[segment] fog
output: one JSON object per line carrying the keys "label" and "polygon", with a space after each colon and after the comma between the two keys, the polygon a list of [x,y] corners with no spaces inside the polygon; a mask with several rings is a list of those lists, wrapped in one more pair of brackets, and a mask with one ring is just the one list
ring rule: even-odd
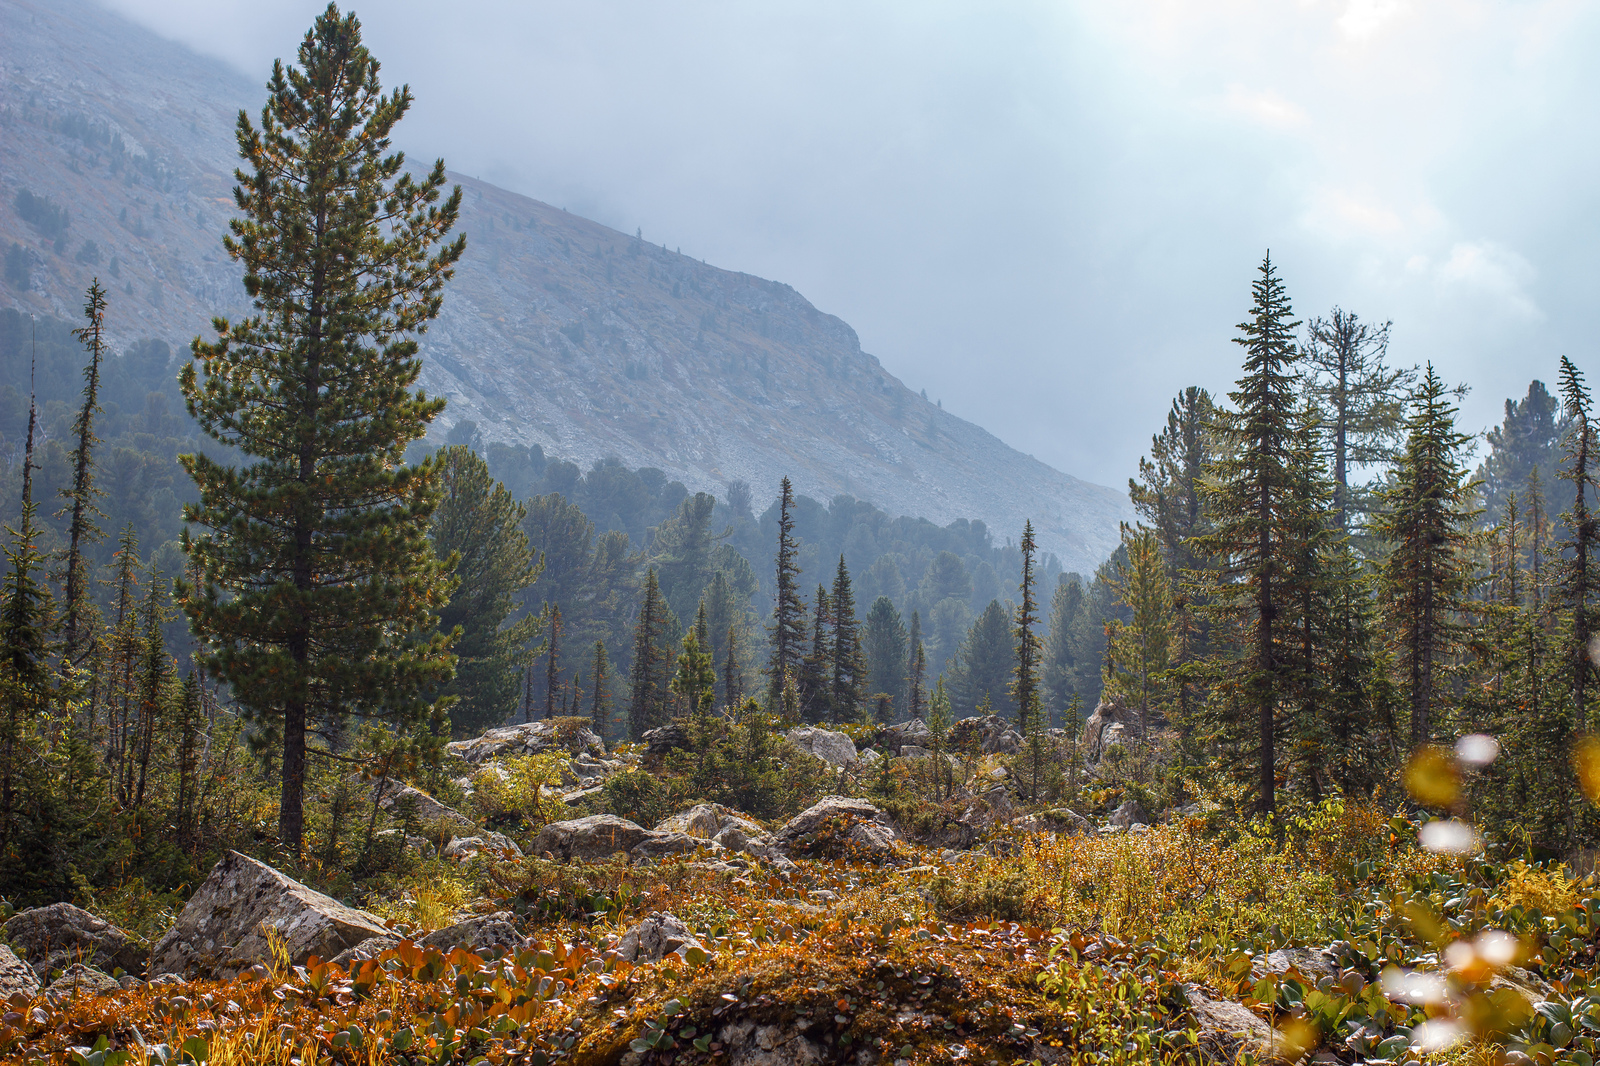
{"label": "fog", "polygon": [[[1471,383],[1464,428],[1483,429],[1534,376],[1552,383],[1560,354],[1600,374],[1594,338],[1600,257],[1596,220],[1600,6],[1567,1],[1241,0],[1200,5],[1171,0],[1068,4],[657,3],[365,0],[356,8],[388,84],[410,83],[418,101],[399,138],[414,157],[444,156],[450,166],[725,267],[784,281],[857,328],[863,345],[908,384],[1062,470],[1105,484],[1124,485],[1175,391],[1190,383],[1225,392],[1239,365],[1233,327],[1246,315],[1251,274],[1269,247],[1302,318],[1338,305],[1394,324],[1391,356],[1402,363],[1433,361],[1450,381]],[[289,57],[321,4],[259,0],[111,0],[111,7],[265,81],[273,57]]]}

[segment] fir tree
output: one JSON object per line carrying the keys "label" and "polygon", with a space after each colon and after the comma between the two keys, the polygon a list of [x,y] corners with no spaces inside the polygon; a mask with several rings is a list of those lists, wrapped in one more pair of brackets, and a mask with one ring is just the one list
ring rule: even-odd
{"label": "fir tree", "polygon": [[832,713],[841,720],[853,720],[858,716],[861,705],[867,694],[868,667],[863,647],[861,628],[856,617],[851,579],[844,557],[841,553],[830,600],[832,615],[832,630],[830,700]]}
{"label": "fir tree", "polygon": [[737,634],[736,628],[730,625],[727,630],[725,659],[722,674],[723,692],[726,706],[731,709],[740,706],[743,700],[742,685],[742,670],[738,659]]}
{"label": "fir tree", "polygon": [[556,717],[556,706],[560,672],[560,645],[562,624],[560,604],[552,608],[549,620],[546,653],[546,692],[545,719]]}
{"label": "fir tree", "polygon": [[1008,716],[1015,712],[1010,693],[1015,656],[1011,622],[1007,612],[996,599],[990,603],[972,624],[957,654],[957,663],[951,678],[951,701],[954,706],[973,709],[972,713],[979,713],[979,706],[988,705],[993,712]]}
{"label": "fir tree", "polygon": [[830,628],[832,623],[832,610],[826,587],[819,585],[815,601],[816,607],[812,620],[811,648],[801,661],[796,681],[796,688],[802,714],[808,722],[830,721],[832,717],[832,709]]}
{"label": "fir tree", "polygon": [[1183,571],[1199,569],[1201,561],[1195,550],[1195,539],[1208,531],[1202,482],[1206,468],[1216,460],[1214,421],[1216,416],[1215,402],[1205,389],[1191,386],[1183,390],[1173,401],[1163,429],[1151,438],[1150,456],[1140,459],[1138,479],[1129,478],[1129,496],[1145,523],[1159,535],[1174,582],[1179,580]]}
{"label": "fir tree", "polygon": [[1118,696],[1139,709],[1139,740],[1147,739],[1150,718],[1163,701],[1171,655],[1174,624],[1171,589],[1156,533],[1143,527],[1131,529],[1123,525],[1123,542],[1126,548],[1126,562],[1121,565],[1113,586],[1119,602],[1129,610],[1130,619],[1115,629],[1115,661],[1119,670],[1108,682]]}
{"label": "fir tree", "polygon": [[863,628],[863,645],[868,667],[868,691],[875,695],[883,694],[889,697],[894,707],[900,708],[905,705],[906,678],[908,673],[908,634],[893,603],[886,596],[880,596],[872,604]]}
{"label": "fir tree", "polygon": [[683,638],[681,651],[677,659],[675,672],[670,684],[670,691],[686,714],[701,720],[708,717],[714,706],[715,698],[716,675],[711,656],[699,638],[700,626],[690,628]]}
{"label": "fir tree", "polygon": [[798,565],[798,546],[794,537],[794,499],[792,485],[785,476],[781,482],[776,569],[776,601],[771,632],[772,649],[768,667],[769,705],[776,706],[782,702],[782,691],[786,678],[798,678],[804,653],[805,605],[798,592],[798,579],[801,571]]}
{"label": "fir tree", "polygon": [[98,402],[101,368],[105,347],[104,331],[106,308],[105,293],[95,278],[87,292],[84,309],[85,325],[73,333],[89,351],[89,362],[84,371],[83,403],[72,425],[75,442],[72,460],[72,484],[58,491],[68,502],[56,516],[68,515],[67,542],[62,566],[63,604],[63,666],[83,667],[91,653],[96,622],[93,601],[88,590],[92,579],[84,551],[104,537],[96,519],[105,517],[96,502],[105,493],[94,485],[94,447],[100,442],[94,431],[94,417],[102,411]]}
{"label": "fir tree", "polygon": [[[1220,568],[1212,587],[1216,612],[1245,636],[1242,657],[1217,663],[1225,689],[1220,702],[1236,756],[1253,762],[1257,809],[1268,814],[1275,812],[1277,708],[1289,690],[1289,678],[1278,648],[1283,636],[1277,621],[1285,606],[1280,582],[1286,567],[1283,525],[1293,494],[1293,443],[1296,420],[1299,352],[1293,338],[1297,325],[1282,283],[1268,255],[1252,285],[1253,305],[1235,340],[1245,351],[1244,371],[1230,397],[1236,409],[1224,417],[1230,445],[1215,463],[1205,484],[1216,530],[1199,540],[1200,548],[1218,559]],[[1253,730],[1239,712],[1254,715]]]}
{"label": "fir tree", "polygon": [[926,656],[920,639],[915,645],[914,656],[908,681],[908,715],[910,720],[923,720],[926,712],[925,694]]}
{"label": "fir tree", "polygon": [[603,641],[596,640],[592,668],[593,678],[593,687],[591,703],[591,729],[604,740],[608,736],[609,694],[605,679],[609,666]]}
{"label": "fir tree", "polygon": [[1483,483],[1483,504],[1489,514],[1501,514],[1507,496],[1513,492],[1522,492],[1526,503],[1526,488],[1531,477],[1547,481],[1557,476],[1561,458],[1561,445],[1569,424],[1560,403],[1542,381],[1533,380],[1522,400],[1505,399],[1503,424],[1490,428],[1485,437],[1489,452],[1474,476]]}
{"label": "fir tree", "polygon": [[152,575],[143,611],[144,625],[143,653],[137,687],[138,727],[136,746],[137,775],[133,789],[131,809],[136,815],[143,812],[151,759],[167,711],[168,683],[171,675],[172,663],[163,639],[162,628],[167,619],[163,607],[164,582],[159,575]]}
{"label": "fir tree", "polygon": [[912,680],[916,673],[918,656],[922,653],[922,644],[923,638],[920,611],[913,609],[906,638],[907,656],[904,666],[904,673],[906,680],[906,710],[909,718],[920,719],[922,714],[913,712],[911,706],[912,698]]}
{"label": "fir tree", "polygon": [[1564,657],[1572,696],[1572,729],[1589,731],[1590,684],[1595,676],[1593,641],[1600,629],[1600,606],[1595,602],[1600,590],[1600,524],[1586,496],[1597,488],[1596,432],[1592,422],[1592,402],[1582,374],[1565,355],[1561,360],[1560,391],[1564,413],[1571,425],[1566,438],[1561,478],[1571,486],[1573,503],[1561,517],[1569,532],[1558,566],[1557,586],[1567,614],[1566,623],[1570,633]]}
{"label": "fir tree", "polygon": [[1410,743],[1414,746],[1429,742],[1443,731],[1439,704],[1444,692],[1443,673],[1456,650],[1460,626],[1458,619],[1473,577],[1468,526],[1476,512],[1469,509],[1472,489],[1460,456],[1471,438],[1455,430],[1455,410],[1440,379],[1429,364],[1412,404],[1405,452],[1383,497],[1384,511],[1378,530],[1394,547],[1382,567],[1382,589],[1392,642],[1404,677],[1408,705]]}
{"label": "fir tree", "polygon": [[502,485],[494,481],[484,460],[465,446],[455,445],[442,449],[434,458],[443,494],[428,531],[435,554],[442,560],[454,560],[455,589],[439,614],[439,627],[443,632],[460,631],[453,650],[457,653],[455,677],[441,689],[443,695],[455,698],[449,709],[454,734],[471,736],[514,717],[523,661],[542,619],[532,613],[507,626],[520,594],[540,576],[523,527],[525,511]]}
{"label": "fir tree", "polygon": [[662,598],[656,571],[651,567],[647,573],[644,596],[636,626],[629,680],[629,728],[631,736],[636,740],[646,732],[666,723],[668,699],[667,654],[661,643],[663,634],[668,627],[667,608]]}
{"label": "fir tree", "polygon": [[249,169],[237,171],[239,211],[223,246],[242,266],[255,313],[235,324],[218,318],[216,341],[197,340],[180,380],[190,411],[205,432],[252,461],[234,468],[198,453],[182,457],[201,499],[185,509],[185,520],[206,532],[183,543],[201,567],[203,587],[184,591],[191,623],[212,648],[204,660],[264,733],[282,742],[279,843],[296,862],[301,854],[308,732],[352,714],[418,724],[440,714],[427,695],[452,676],[449,634],[428,636],[451,588],[447,566],[434,557],[426,535],[438,498],[436,467],[404,465],[403,452],[443,408],[444,401],[410,391],[421,369],[416,338],[440,310],[443,286],[464,249],[464,238],[443,244],[460,208],[459,188],[439,203],[446,178],[442,159],[419,181],[406,171],[402,153],[389,153],[391,132],[412,102],[408,88],[382,94],[377,63],[361,43],[359,22],[330,5],[300,46],[298,68],[275,64],[259,129],[241,112],[236,141]]}
{"label": "fir tree", "polygon": [[1042,642],[1034,630],[1039,618],[1034,591],[1034,561],[1036,545],[1031,519],[1026,521],[1020,548],[1022,559],[1021,581],[1019,585],[1021,600],[1015,610],[1015,648],[1016,662],[1011,690],[1017,709],[1019,731],[1025,736],[1031,736],[1048,727],[1048,717],[1044,710],[1039,676]]}
{"label": "fir tree", "polygon": [[1049,625],[1042,651],[1041,681],[1048,707],[1064,714],[1073,697],[1081,692],[1085,682],[1085,658],[1082,646],[1082,630],[1088,623],[1083,583],[1073,573],[1059,578],[1052,595]]}

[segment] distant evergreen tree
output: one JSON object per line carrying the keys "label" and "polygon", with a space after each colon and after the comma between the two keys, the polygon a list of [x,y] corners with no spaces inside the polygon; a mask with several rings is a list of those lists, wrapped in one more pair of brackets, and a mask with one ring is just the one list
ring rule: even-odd
{"label": "distant evergreen tree", "polygon": [[668,718],[668,656],[662,645],[662,637],[668,628],[668,609],[662,597],[654,567],[647,571],[644,595],[636,626],[629,680],[629,728],[631,737],[637,740],[647,731],[665,724]]}
{"label": "distant evergreen tree", "polygon": [[1336,488],[1323,461],[1321,412],[1309,401],[1299,410],[1291,452],[1291,487],[1282,525],[1283,555],[1288,564],[1280,581],[1284,611],[1282,619],[1283,659],[1289,667],[1293,697],[1286,727],[1291,735],[1286,756],[1292,775],[1308,799],[1319,802],[1327,792],[1330,739],[1324,650],[1328,642],[1332,602],[1337,597],[1327,559],[1338,527],[1332,508]]}
{"label": "distant evergreen tree", "polygon": [[1368,487],[1350,485],[1350,469],[1390,464],[1398,458],[1398,448],[1404,438],[1407,396],[1417,377],[1414,368],[1393,368],[1385,365],[1392,322],[1375,326],[1336,306],[1327,318],[1313,317],[1307,324],[1306,356],[1311,373],[1312,394],[1320,409],[1320,419],[1332,452],[1333,514],[1335,527],[1345,533],[1364,524],[1373,511],[1374,496]]}
{"label": "distant evergreen tree", "polygon": [[549,617],[546,644],[546,699],[544,717],[549,719],[557,716],[557,700],[560,687],[560,649],[562,625],[560,604],[556,604],[551,610]]}
{"label": "distant evergreen tree", "polygon": [[1129,496],[1147,526],[1159,536],[1173,582],[1179,581],[1183,572],[1198,569],[1202,562],[1195,549],[1195,539],[1208,531],[1201,481],[1205,470],[1216,459],[1215,404],[1207,390],[1192,386],[1183,390],[1173,401],[1162,430],[1151,438],[1150,456],[1140,459],[1138,479],[1129,478]]}
{"label": "distant evergreen tree", "polygon": [[703,719],[710,715],[715,703],[716,673],[711,655],[702,639],[706,630],[705,615],[702,603],[697,622],[684,636],[674,675],[670,683],[670,690],[684,714]]}
{"label": "distant evergreen tree", "polygon": [[898,612],[887,596],[880,596],[872,603],[863,630],[863,643],[869,670],[867,688],[870,693],[888,695],[896,709],[904,706],[906,690],[908,634]]}
{"label": "distant evergreen tree", "polygon": [[1112,586],[1119,602],[1128,608],[1131,618],[1115,628],[1114,675],[1107,680],[1116,696],[1139,710],[1139,739],[1145,741],[1152,716],[1159,713],[1165,699],[1175,624],[1171,587],[1156,532],[1141,526],[1133,529],[1123,525],[1123,542],[1127,549],[1126,562],[1121,565]]}
{"label": "distant evergreen tree", "polygon": [[1347,541],[1334,547],[1327,564],[1329,598],[1323,648],[1319,656],[1326,718],[1327,748],[1322,762],[1334,789],[1344,796],[1368,795],[1394,763],[1395,737],[1391,701],[1378,646],[1378,618],[1372,575]]}
{"label": "distant evergreen tree", "polygon": [[592,669],[593,685],[591,704],[591,729],[604,740],[609,736],[610,697],[606,682],[606,677],[609,666],[604,642],[597,640],[595,644]]}
{"label": "distant evergreen tree", "polygon": [[905,708],[909,717],[920,718],[920,714],[911,713],[912,679],[915,676],[918,658],[922,656],[924,673],[923,681],[925,685],[926,657],[922,650],[923,639],[920,612],[913,609],[907,635],[907,656],[904,673],[906,680],[906,695]]}
{"label": "distant evergreen tree", "polygon": [[953,708],[978,714],[980,705],[988,704],[993,713],[1006,717],[1014,717],[1015,707],[1010,694],[1014,656],[1011,626],[1007,612],[997,600],[991,602],[973,622],[957,654],[957,666],[951,676],[951,700]]}
{"label": "distant evergreen tree", "polygon": [[1378,530],[1394,547],[1382,567],[1382,591],[1390,637],[1403,678],[1409,713],[1409,735],[1412,746],[1430,742],[1448,727],[1440,718],[1440,703],[1446,692],[1444,673],[1455,655],[1460,632],[1460,617],[1473,576],[1468,525],[1477,513],[1469,508],[1472,488],[1460,458],[1471,437],[1457,432],[1448,393],[1430,364],[1426,370],[1410,411],[1406,449],[1383,498],[1384,509]]}
{"label": "distant evergreen tree", "polygon": [[96,503],[105,494],[94,485],[94,447],[100,442],[94,431],[94,418],[102,412],[98,402],[102,362],[105,352],[106,294],[95,279],[88,288],[84,310],[85,325],[73,333],[89,351],[89,363],[84,369],[83,403],[73,423],[72,484],[58,491],[68,501],[56,516],[68,516],[67,541],[60,580],[63,588],[63,666],[83,667],[91,656],[97,620],[90,591],[92,576],[85,550],[102,539],[103,533],[96,520],[105,517]]}
{"label": "distant evergreen tree", "polygon": [[727,630],[722,680],[725,705],[731,709],[741,706],[743,702],[743,672],[738,656],[737,628],[729,626]]}
{"label": "distant evergreen tree", "polygon": [[1280,578],[1293,562],[1285,557],[1284,524],[1294,493],[1293,453],[1299,380],[1295,374],[1301,357],[1293,339],[1296,327],[1290,303],[1269,254],[1252,285],[1253,307],[1235,342],[1246,350],[1243,372],[1230,398],[1237,409],[1221,417],[1229,443],[1207,473],[1206,493],[1215,528],[1196,545],[1218,560],[1219,571],[1209,591],[1219,620],[1243,636],[1243,648],[1237,657],[1214,656],[1215,679],[1220,685],[1210,704],[1216,738],[1241,768],[1253,768],[1257,809],[1269,815],[1276,810],[1276,739],[1279,705],[1291,692],[1288,667],[1279,652],[1285,636],[1277,622],[1285,606]]}
{"label": "distant evergreen tree", "polygon": [[441,688],[441,694],[455,698],[448,711],[456,736],[472,736],[514,718],[523,664],[531,657],[529,646],[542,620],[532,613],[508,625],[519,597],[540,576],[524,530],[525,510],[502,485],[494,482],[482,457],[463,446],[448,446],[434,456],[442,494],[428,530],[436,557],[450,563],[456,584],[449,601],[439,612],[439,627],[443,632],[459,631],[455,677]]}
{"label": "distant evergreen tree", "polygon": [[1481,482],[1485,513],[1494,516],[1502,515],[1507,497],[1513,492],[1525,495],[1531,476],[1547,483],[1557,477],[1561,459],[1561,444],[1568,423],[1560,404],[1541,381],[1533,380],[1522,400],[1505,399],[1503,424],[1490,428],[1486,436],[1489,451],[1474,477]]}
{"label": "distant evergreen tree", "polygon": [[926,656],[920,640],[915,643],[914,656],[908,681],[908,720],[924,720],[927,708],[925,698]]}
{"label": "distant evergreen tree", "polygon": [[1052,594],[1050,619],[1042,650],[1041,680],[1046,706],[1053,711],[1063,714],[1075,695],[1079,694],[1083,685],[1085,668],[1081,645],[1081,631],[1087,622],[1085,597],[1082,583],[1075,574],[1065,575],[1058,581]]}
{"label": "distant evergreen tree", "polygon": [[700,492],[684,500],[674,516],[657,528],[651,547],[652,561],[657,570],[664,599],[678,618],[689,618],[714,575],[713,554],[716,546],[710,530],[710,523],[715,504],[714,496]]}
{"label": "distant evergreen tree", "polygon": [[802,716],[809,722],[831,721],[833,716],[831,676],[832,656],[831,642],[832,610],[826,587],[819,585],[817,590],[813,618],[810,650],[801,661],[795,681]]}
{"label": "distant evergreen tree", "polygon": [[[790,480],[785,476],[781,483],[776,564],[776,602],[771,630],[772,650],[768,666],[768,703],[775,708],[780,704],[786,679],[793,679],[797,685],[804,653],[805,605],[798,592],[798,579],[801,572],[798,562],[798,547],[794,535],[794,496]],[[819,615],[824,613],[819,603]]]}
{"label": "distant evergreen tree", "polygon": [[1041,640],[1035,632],[1038,614],[1034,591],[1036,543],[1031,519],[1026,521],[1020,547],[1022,558],[1022,577],[1018,588],[1022,597],[1015,610],[1015,664],[1010,692],[1017,709],[1018,731],[1025,736],[1037,736],[1043,728],[1048,728],[1048,717],[1044,709],[1040,680]]}
{"label": "distant evergreen tree", "polygon": [[841,553],[830,600],[832,623],[830,697],[831,713],[840,720],[855,720],[867,695],[868,665],[863,646],[861,627],[856,617],[852,583],[845,559]]}
{"label": "distant evergreen tree", "polygon": [[442,159],[419,181],[389,149],[392,129],[412,103],[408,89],[382,95],[375,62],[361,43],[359,21],[329,6],[300,46],[298,69],[275,64],[260,130],[241,112],[237,145],[251,171],[239,170],[238,208],[225,249],[241,263],[256,313],[233,325],[219,318],[215,342],[197,340],[180,382],[190,410],[205,432],[253,461],[235,468],[195,452],[182,458],[201,498],[183,517],[204,532],[183,542],[202,570],[201,587],[184,591],[194,630],[211,645],[205,666],[227,683],[264,738],[281,743],[280,844],[297,863],[301,852],[308,733],[350,714],[416,724],[440,716],[426,696],[453,675],[449,634],[428,637],[452,584],[426,539],[438,496],[436,468],[403,465],[403,453],[445,406],[411,390],[421,369],[416,337],[440,311],[443,285],[464,250],[464,239],[443,243],[460,210],[460,190],[438,202],[447,179]]}

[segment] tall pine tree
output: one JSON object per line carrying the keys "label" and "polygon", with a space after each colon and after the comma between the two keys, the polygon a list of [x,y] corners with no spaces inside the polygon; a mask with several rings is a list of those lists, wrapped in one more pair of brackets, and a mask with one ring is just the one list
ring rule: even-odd
{"label": "tall pine tree", "polygon": [[356,18],[329,5],[300,44],[298,68],[275,64],[258,128],[241,112],[236,142],[248,169],[236,171],[238,210],[223,247],[241,266],[255,312],[235,324],[218,318],[215,341],[196,340],[180,381],[190,411],[205,432],[247,459],[237,468],[196,452],[181,460],[200,492],[184,519],[203,532],[183,542],[200,569],[201,587],[184,590],[192,627],[209,645],[205,666],[226,683],[263,735],[281,743],[280,843],[294,862],[301,854],[308,736],[350,714],[414,724],[438,717],[428,695],[453,674],[449,634],[430,636],[450,590],[448,568],[434,556],[426,534],[438,500],[436,468],[404,464],[405,446],[422,436],[445,402],[411,390],[421,370],[417,337],[440,311],[443,286],[464,249],[464,238],[444,243],[460,209],[459,188],[439,202],[447,180],[442,159],[419,181],[390,147],[393,129],[413,101],[407,87],[385,95]]}
{"label": "tall pine tree", "polygon": [[768,707],[777,709],[782,701],[786,681],[798,685],[805,638],[805,605],[799,593],[798,545],[794,535],[794,496],[790,480],[785,476],[781,482],[777,556],[775,562],[776,600],[771,631],[771,652],[768,663]]}
{"label": "tall pine tree", "polygon": [[94,485],[94,446],[100,442],[94,431],[94,418],[102,411],[98,403],[101,367],[105,351],[106,294],[95,279],[87,291],[84,309],[85,325],[73,333],[89,351],[89,361],[84,371],[83,403],[73,423],[72,484],[58,491],[67,501],[57,516],[68,515],[67,542],[62,563],[63,613],[63,666],[83,667],[91,655],[96,621],[90,589],[91,573],[84,551],[104,537],[96,519],[105,517],[95,502],[105,494]]}

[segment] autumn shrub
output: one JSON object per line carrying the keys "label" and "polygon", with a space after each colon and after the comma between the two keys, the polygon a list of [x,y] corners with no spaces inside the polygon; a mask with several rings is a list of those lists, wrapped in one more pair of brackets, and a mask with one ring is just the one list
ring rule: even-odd
{"label": "autumn shrub", "polygon": [[496,831],[514,833],[532,833],[550,822],[567,817],[567,810],[559,796],[546,791],[559,785],[567,759],[559,753],[544,753],[508,759],[499,766],[484,767],[473,776],[470,809],[486,827]]}

